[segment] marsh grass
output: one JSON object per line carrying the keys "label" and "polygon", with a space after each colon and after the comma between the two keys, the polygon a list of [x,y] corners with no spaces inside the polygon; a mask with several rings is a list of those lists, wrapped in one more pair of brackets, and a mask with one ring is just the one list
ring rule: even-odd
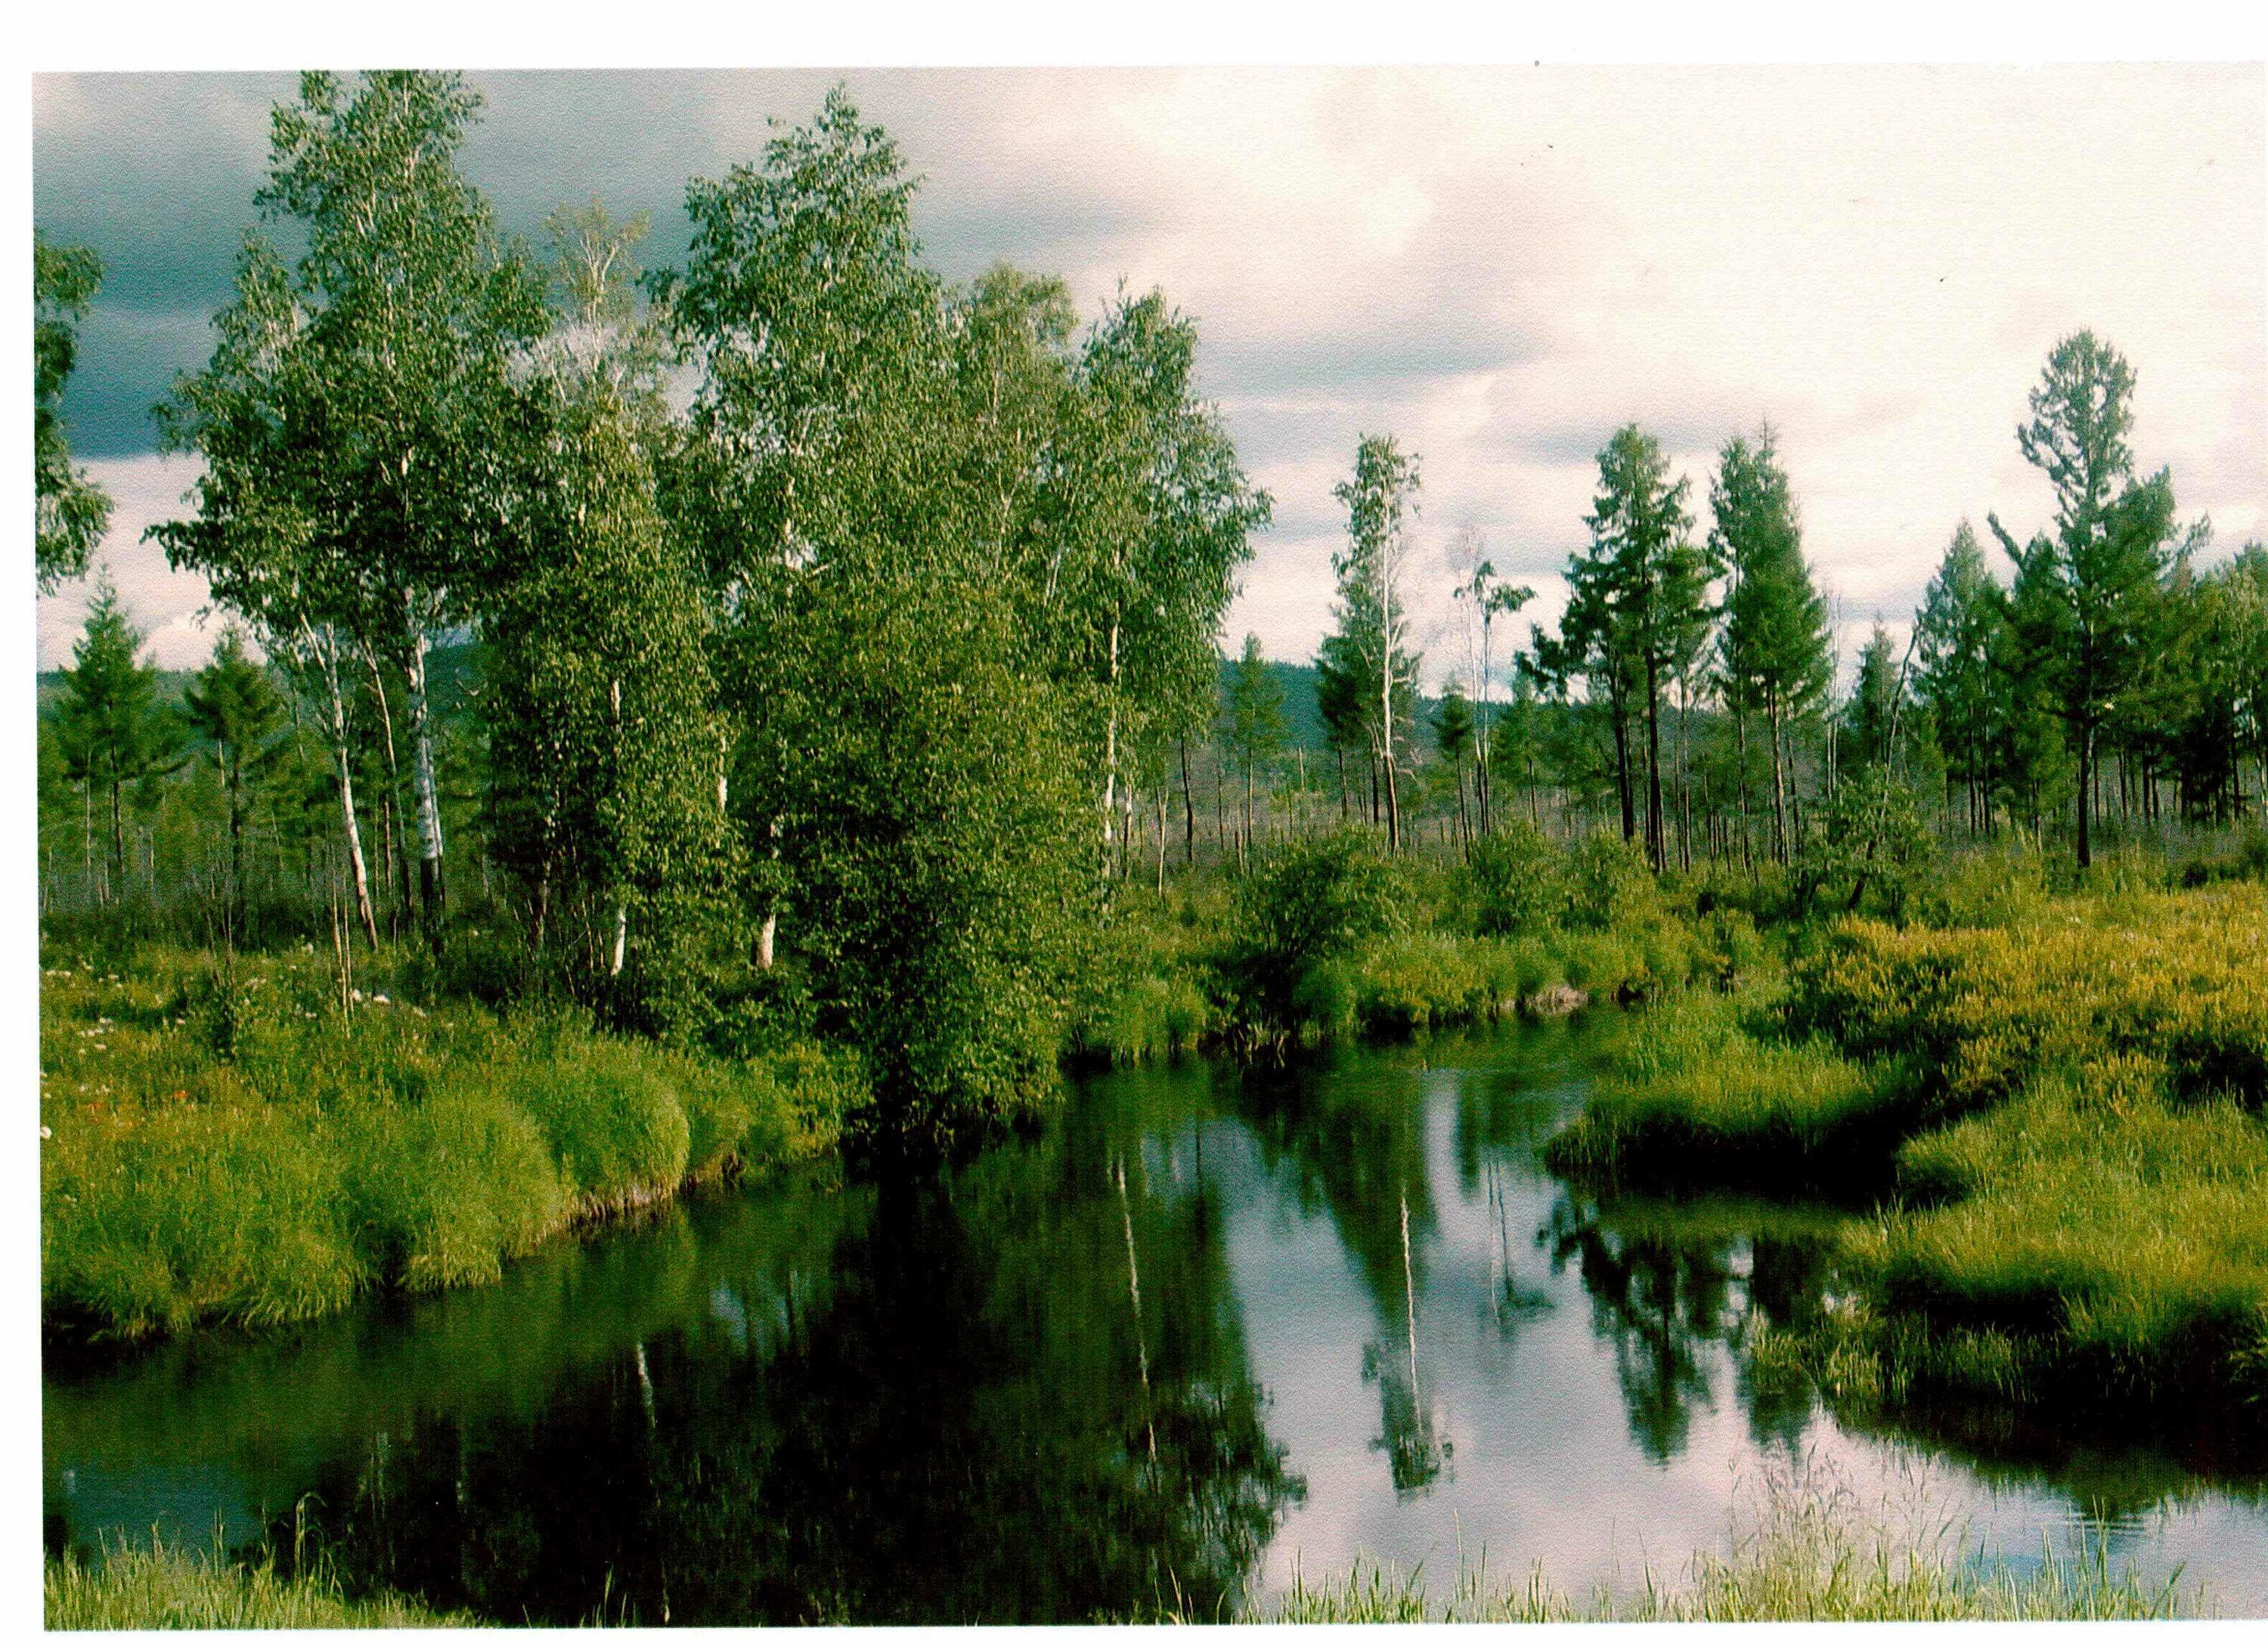
{"label": "marsh grass", "polygon": [[389,1595],[359,1601],[347,1598],[334,1575],[320,1564],[299,1566],[288,1577],[278,1573],[272,1554],[246,1566],[154,1541],[148,1548],[115,1546],[89,1564],[69,1553],[46,1559],[44,1580],[44,1625],[50,1631],[342,1629],[470,1626],[469,1618],[431,1612],[416,1602]]}
{"label": "marsh grass", "polygon": [[2145,1582],[2130,1568],[2113,1568],[2106,1544],[2095,1543],[2076,1558],[2055,1553],[2044,1536],[2037,1566],[1998,1563],[1926,1506],[1866,1506],[1830,1473],[1800,1463],[1773,1470],[1737,1505],[1722,1550],[1697,1551],[1676,1577],[1645,1566],[1631,1586],[1609,1580],[1579,1597],[1555,1586],[1540,1565],[1518,1581],[1498,1578],[1482,1563],[1462,1565],[1447,1588],[1430,1589],[1422,1573],[1360,1560],[1344,1576],[1316,1583],[1297,1577],[1279,1604],[1259,1619],[1296,1624],[1625,1622],[1976,1621],[2164,1619],[2204,1613],[2205,1600],[2174,1578],[2159,1586]]}
{"label": "marsh grass", "polygon": [[1791,1042],[1768,1034],[1771,987],[1760,983],[1731,994],[1697,993],[1673,998],[1620,1028],[1606,1050],[1582,1115],[1546,1145],[1545,1161],[1557,1172],[1596,1180],[1631,1176],[1669,1180],[1701,1177],[1716,1182],[1805,1182],[1877,1166],[1912,1125],[1914,1085],[1896,1062],[1863,1065],[1845,1059],[1822,1039]]}
{"label": "marsh grass", "polygon": [[2268,1133],[2260,1113],[2268,1061],[2268,891],[2235,885],[2176,894],[2146,866],[2111,863],[2079,895],[2016,899],[2009,926],[1925,932],[1850,923],[1793,969],[1784,999],[1684,998],[1646,1014],[1610,1054],[1583,1116],[1547,1145],[1547,1160],[1565,1174],[1665,1173],[1746,1183],[1815,1184],[1822,1168],[1846,1175],[1895,1161],[1896,1194],[1874,1219],[1850,1221],[1837,1247],[1847,1289],[1815,1323],[1783,1328],[1761,1344],[1765,1359],[1801,1364],[1824,1392],[1856,1401],[1898,1403],[1935,1390],[2007,1401],[2045,1396],[2095,1406],[2174,1395],[2245,1404],[2268,1393]]}
{"label": "marsh grass", "polygon": [[[112,968],[51,957],[41,984],[42,1303],[50,1327],[130,1337],[217,1321],[256,1327],[334,1312],[374,1286],[425,1288],[495,1280],[503,1264],[578,1222],[668,1197],[688,1182],[799,1158],[824,1149],[858,1097],[856,1074],[826,1052],[795,1047],[752,1062],[726,1060],[605,1035],[559,1013],[499,1015],[474,1003],[414,1004],[379,989],[342,1012],[324,961],[310,954],[238,958],[232,979],[216,982],[207,963],[186,954],[156,952]],[[226,994],[225,1039],[215,1038],[214,997]]]}

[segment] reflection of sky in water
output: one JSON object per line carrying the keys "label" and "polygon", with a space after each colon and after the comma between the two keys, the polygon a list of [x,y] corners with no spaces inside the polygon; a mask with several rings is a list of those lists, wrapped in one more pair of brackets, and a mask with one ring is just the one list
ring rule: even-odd
{"label": "reflection of sky in water", "polygon": [[[1011,1403],[1017,1381],[1037,1381],[1041,1406],[1071,1415],[1139,1387],[1123,1448],[1158,1459],[1154,1418],[1248,1377],[1266,1397],[1259,1418],[1306,1492],[1286,1498],[1248,1584],[1260,1594],[1344,1572],[1359,1555],[1451,1580],[1463,1561],[1517,1583],[1537,1564],[1564,1590],[1683,1579],[1692,1552],[1724,1543],[1736,1505],[1777,1472],[1808,1471],[1894,1528],[1941,1529],[2019,1569],[2105,1541],[2113,1565],[2203,1584],[2223,1613],[2268,1613],[2268,1509],[2242,1492],[2150,1490],[2191,1482],[2162,1458],[2093,1459],[2072,1446],[2053,1470],[1992,1467],[1848,1431],[1814,1405],[1758,1403],[1731,1347],[1747,1304],[1815,1294],[1815,1257],[1799,1224],[1777,1237],[1736,1204],[1699,1204],[1693,1225],[1617,1204],[1604,1214],[1535,1168],[1531,1151],[1580,1092],[1521,1086],[1514,1072],[1426,1070],[1409,1050],[1271,1079],[1190,1070],[1116,1076],[1084,1086],[1046,1151],[1017,1147],[985,1160],[997,1202],[961,1188],[943,1201],[990,1212],[945,1258],[860,1241],[877,1206],[869,1192],[812,1187],[705,1201],[638,1231],[557,1249],[513,1271],[503,1287],[379,1307],[281,1338],[199,1340],[48,1387],[49,1528],[201,1541],[219,1523],[241,1540],[319,1476],[386,1484],[376,1458],[423,1447],[463,1418],[504,1418],[504,1472],[556,1427],[569,1459],[606,1449],[607,1403],[633,1406],[637,1436],[656,1426],[656,1384],[739,1366],[768,1372],[718,1424],[757,1431],[865,1414],[792,1398],[814,1353],[868,1321],[841,1312],[903,1275],[958,1288],[993,1336],[916,1344],[923,1358],[963,1346],[982,1367],[923,1366],[870,1418],[899,1449],[889,1408],[924,1408],[942,1376],[992,1422],[960,1440],[1011,1477],[1052,1424]],[[2142,1510],[2094,1522],[2058,1483],[2111,1484]],[[1027,1564],[1076,1565],[1086,1531],[1035,1541]],[[1211,1319],[1227,1326],[1226,1363],[1205,1364],[1189,1332]],[[558,1484],[570,1522],[585,1482],[571,1475]],[[900,1338],[895,1307],[862,1332]],[[1138,1258],[1142,1321],[1133,1322],[1130,1258]],[[1011,1242],[983,1222],[1005,1217],[1024,1237]],[[615,1394],[578,1411],[573,1391]],[[827,1440],[857,1462],[859,1437]]]}

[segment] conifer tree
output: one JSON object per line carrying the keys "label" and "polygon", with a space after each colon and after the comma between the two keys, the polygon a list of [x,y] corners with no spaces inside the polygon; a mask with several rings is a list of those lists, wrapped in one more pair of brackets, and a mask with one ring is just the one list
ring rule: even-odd
{"label": "conifer tree", "polygon": [[1962,520],[1927,589],[1915,623],[1914,668],[1916,700],[1928,710],[1948,765],[1948,777],[1963,787],[1971,836],[1988,830],[1999,705],[1992,665],[1996,634],[2004,621],[2004,595],[1992,576],[1970,524]]}
{"label": "conifer tree", "polygon": [[1604,613],[1599,618],[1616,636],[1614,652],[1630,663],[1645,718],[1646,742],[1646,830],[1648,858],[1657,871],[1667,864],[1661,777],[1660,706],[1665,688],[1698,652],[1714,615],[1706,597],[1716,564],[1709,550],[1690,542],[1687,479],[1669,480],[1668,460],[1656,439],[1631,424],[1616,431],[1599,454],[1600,476],[1592,513],[1584,519],[1594,538],[1587,557]]}
{"label": "conifer tree", "polygon": [[247,917],[244,848],[247,780],[257,774],[268,757],[268,743],[284,721],[286,707],[265,668],[248,658],[243,629],[232,623],[225,629],[212,657],[185,691],[184,702],[192,726],[209,744],[225,790],[231,872],[229,906],[232,934],[245,934]]}
{"label": "conifer tree", "polygon": [[[1785,469],[1778,463],[1773,433],[1767,424],[1754,439],[1736,435],[1723,447],[1712,488],[1712,544],[1729,577],[1719,650],[1727,696],[1736,718],[1735,739],[1744,742],[1747,716],[1762,714],[1769,747],[1774,857],[1785,864],[1792,850],[1789,821],[1793,724],[1815,709],[1831,683],[1825,603],[1816,592],[1802,552],[1799,515]],[[1747,784],[1744,749],[1741,758],[1742,787]]]}
{"label": "conifer tree", "polygon": [[125,789],[158,770],[172,755],[174,730],[157,702],[158,672],[140,657],[147,636],[132,623],[106,570],[99,571],[81,636],[74,645],[72,663],[62,671],[63,690],[55,711],[58,744],[68,776],[105,800],[108,828],[107,898],[114,903],[124,895],[127,866],[124,820]]}
{"label": "conifer tree", "polygon": [[2062,723],[2076,767],[2076,857],[2082,868],[2091,861],[2098,733],[2137,676],[2147,654],[2154,608],[2171,558],[2175,505],[2169,471],[2137,481],[2130,444],[2133,371],[2115,349],[2084,330],[2058,343],[2029,400],[2030,417],[2016,431],[2024,458],[2045,474],[2058,498],[2053,533],[2038,534],[2021,548],[1993,515],[1987,520],[2018,568],[2025,596],[2012,606],[2012,622],[2022,631],[2023,657]]}

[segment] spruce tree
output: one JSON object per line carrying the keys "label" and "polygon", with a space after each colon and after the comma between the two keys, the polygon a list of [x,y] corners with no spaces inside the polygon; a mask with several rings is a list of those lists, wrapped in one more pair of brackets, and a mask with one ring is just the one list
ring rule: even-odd
{"label": "spruce tree", "polygon": [[2088,331],[2058,342],[2029,398],[2030,416],[2016,431],[2024,458],[2045,474],[2058,498],[2054,527],[2020,547],[1993,515],[1988,522],[2018,566],[2028,599],[2012,606],[2012,621],[2023,630],[2023,654],[2062,724],[2076,767],[2076,857],[2082,868],[2090,862],[2099,733],[2146,660],[2155,602],[2170,564],[2175,504],[2169,471],[2137,481],[2130,444],[2135,375],[2121,354]]}
{"label": "spruce tree", "polygon": [[1746,717],[1761,713],[1768,739],[1772,793],[1772,851],[1785,864],[1792,851],[1789,821],[1793,725],[1815,709],[1831,683],[1826,604],[1817,593],[1802,554],[1800,519],[1786,475],[1778,460],[1773,433],[1767,424],[1754,439],[1735,436],[1722,450],[1712,490],[1712,542],[1729,576],[1720,652],[1727,696],[1736,718],[1736,740],[1745,742]]}
{"label": "spruce tree", "polygon": [[231,875],[228,905],[232,934],[240,937],[246,932],[247,911],[244,849],[247,780],[256,776],[268,759],[268,743],[284,722],[287,707],[264,667],[248,658],[242,627],[232,623],[225,628],[210,660],[199,671],[185,692],[184,703],[192,726],[211,747],[211,758],[220,776],[225,798]]}
{"label": "spruce tree", "polygon": [[63,690],[55,710],[57,740],[68,776],[105,800],[108,826],[107,899],[114,903],[124,895],[127,861],[124,824],[124,790],[161,768],[172,753],[174,729],[157,702],[158,671],[140,658],[147,636],[132,623],[106,570],[99,571],[82,634],[74,646],[72,663],[63,670]]}
{"label": "spruce tree", "polygon": [[1990,829],[1993,762],[1999,702],[1992,666],[1995,637],[2005,619],[2003,593],[1992,576],[1974,531],[1966,519],[1960,523],[1926,591],[1916,620],[1914,658],[1915,697],[1928,710],[1947,761],[1948,778],[1962,785],[1971,835]]}

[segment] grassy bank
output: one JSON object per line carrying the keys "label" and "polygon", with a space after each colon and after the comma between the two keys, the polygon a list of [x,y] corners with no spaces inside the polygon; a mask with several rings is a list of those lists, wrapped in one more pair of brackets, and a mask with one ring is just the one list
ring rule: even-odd
{"label": "grassy bank", "polygon": [[1644,1048],[1617,1060],[1581,1117],[1547,1148],[1553,1164],[1573,1175],[1641,1175],[1669,1164],[1686,1175],[1808,1180],[1873,1155],[1895,1172],[1895,1190],[1874,1217],[1845,1226],[1837,1263],[1846,1285],[1815,1322],[1770,1329],[1756,1350],[1849,1399],[1900,1401],[1937,1390],[2006,1401],[2051,1396],[2099,1405],[2180,1392],[2241,1406],[2268,1392],[2268,1131],[2260,1116],[2268,1059],[2268,889],[2234,885],[2183,892],[2145,889],[2046,900],[2004,926],[1926,930],[1848,923],[1791,970],[1784,996],[1771,1003],[1680,1002],[1647,1027]]}
{"label": "grassy bank", "polygon": [[459,1627],[475,1624],[465,1617],[436,1614],[396,1596],[350,1601],[328,1575],[303,1572],[286,1580],[269,1561],[247,1567],[154,1544],[149,1549],[114,1550],[98,1564],[84,1565],[70,1554],[45,1561],[44,1624],[49,1631],[183,1629],[313,1629]]}
{"label": "grassy bank", "polygon": [[466,999],[410,1002],[373,970],[362,1000],[342,1008],[328,961],[311,952],[239,957],[227,979],[202,954],[151,948],[115,966],[49,956],[41,991],[42,1308],[49,1327],[131,1337],[212,1321],[256,1326],[327,1314],[375,1287],[430,1288],[494,1279],[503,1263],[578,1222],[670,1196],[688,1182],[788,1161],[827,1148],[858,1093],[856,1072],[820,1050],[795,1045],[742,1061],[600,1035],[571,1014],[524,1011],[502,1015]]}

